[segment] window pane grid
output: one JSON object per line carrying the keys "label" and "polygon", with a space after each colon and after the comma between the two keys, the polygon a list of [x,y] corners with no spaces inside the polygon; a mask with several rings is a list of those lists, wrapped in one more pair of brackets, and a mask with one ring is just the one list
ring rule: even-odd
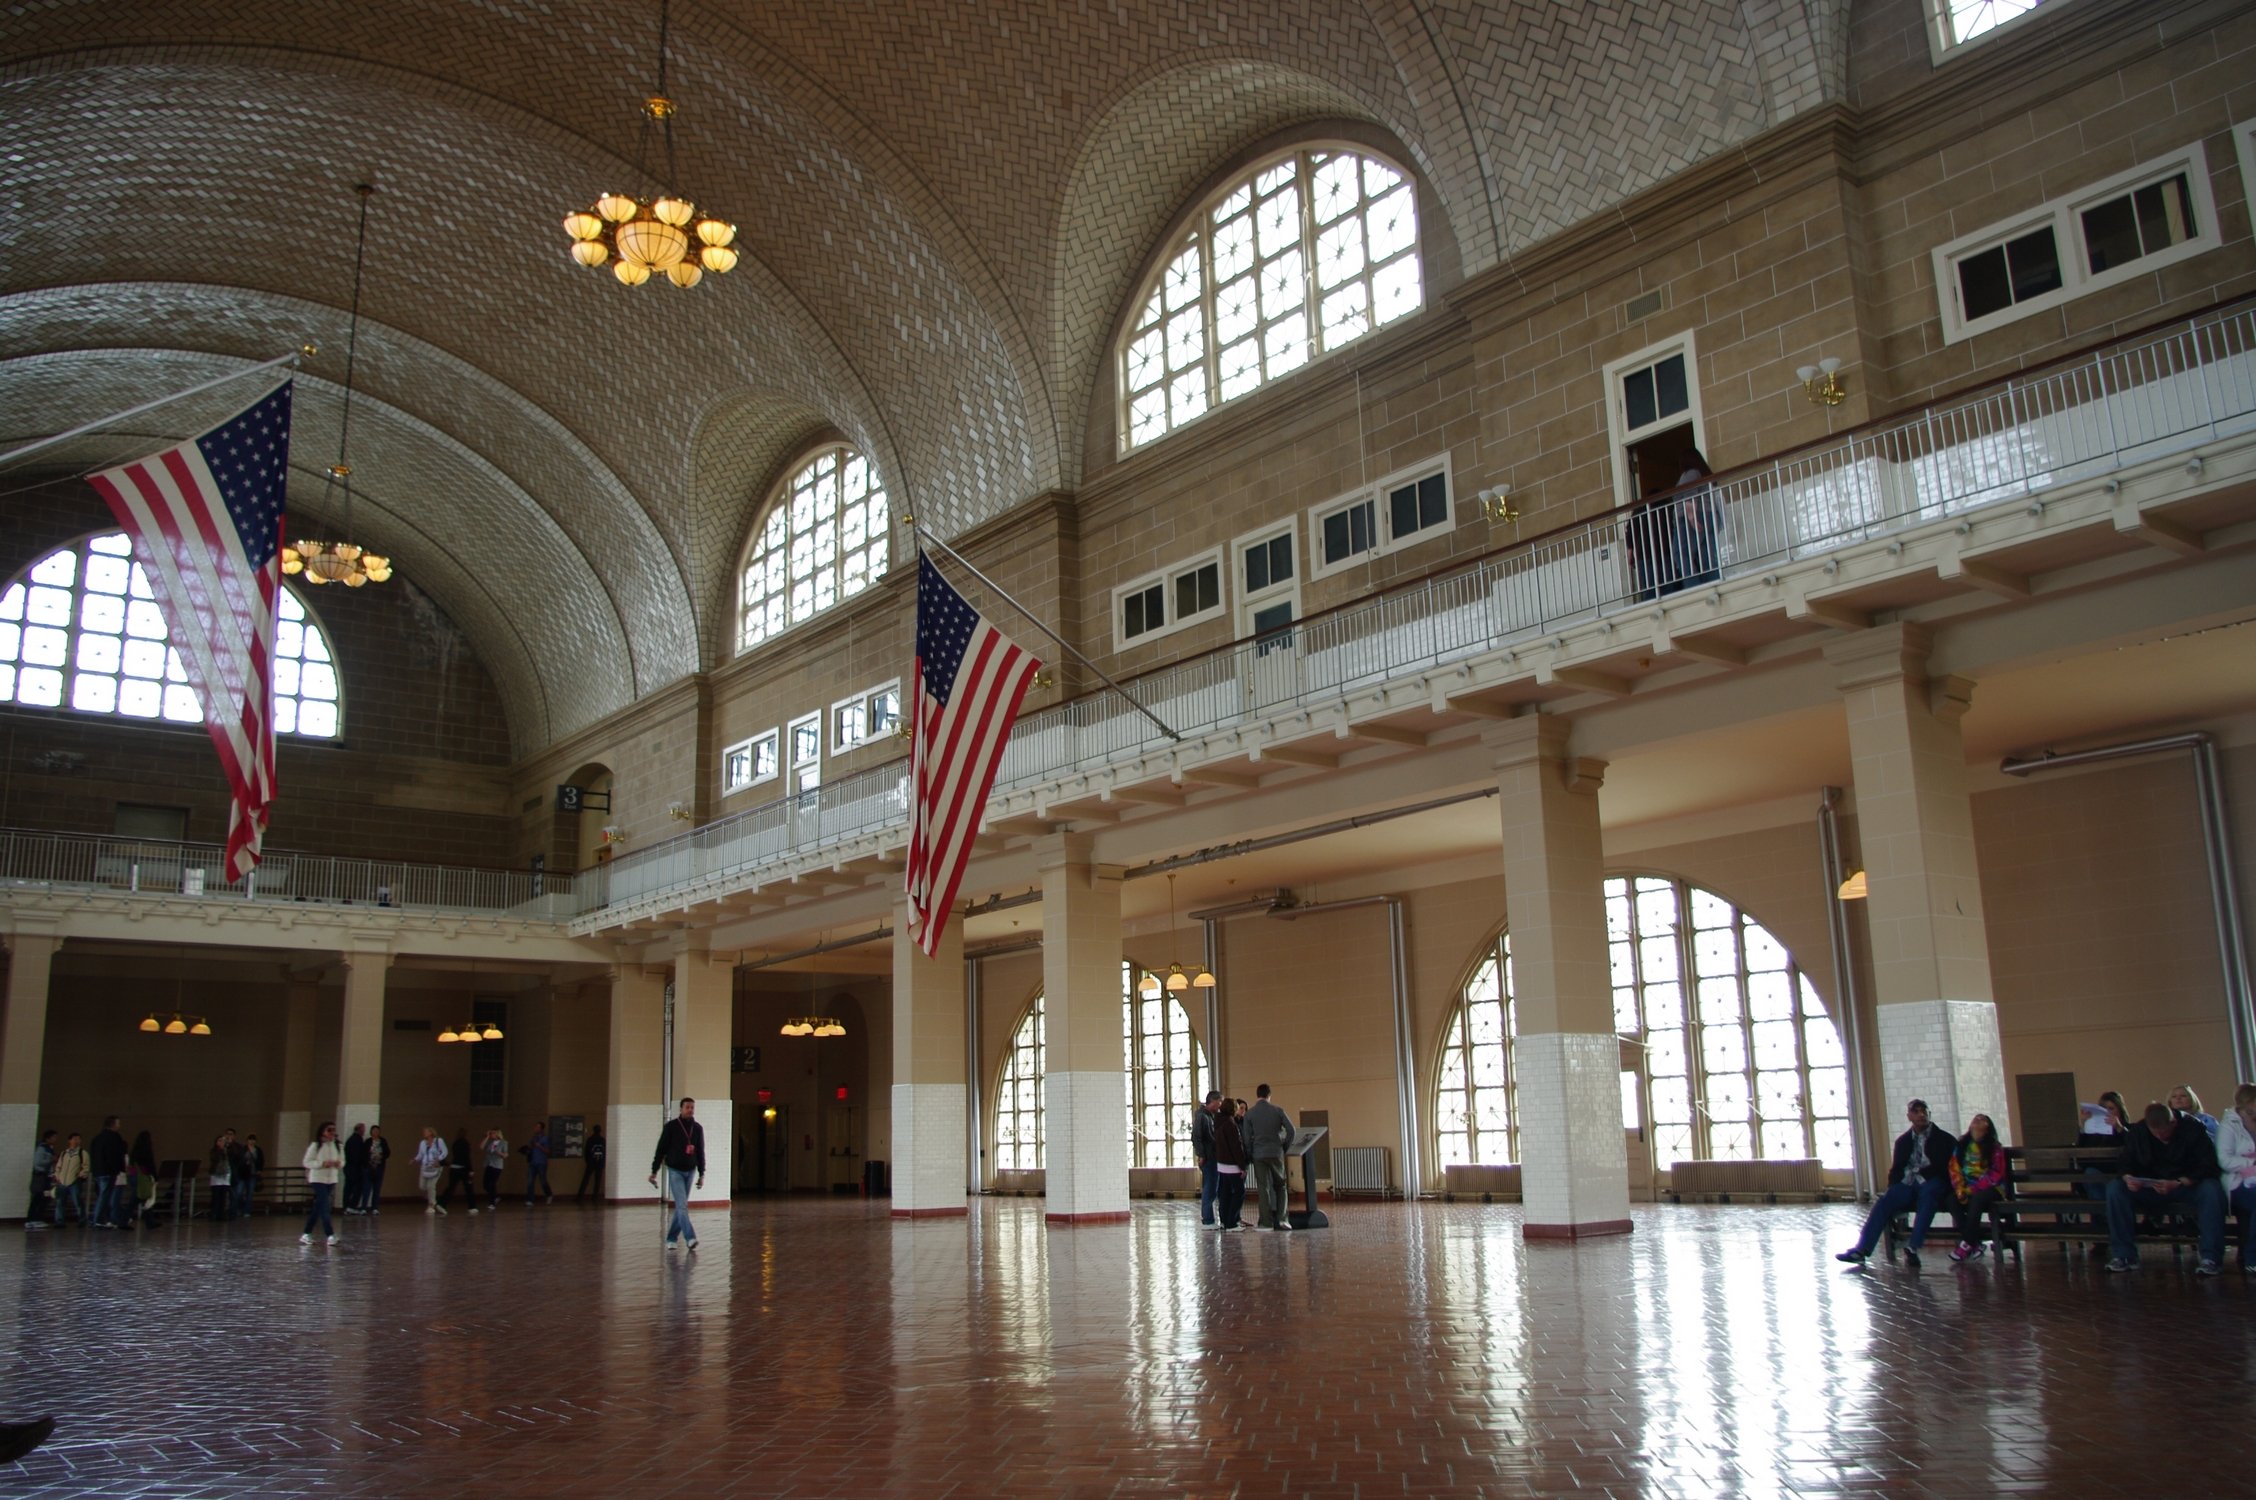
{"label": "window pane grid", "polygon": [[997,1091],[996,1163],[999,1171],[1029,1171],[1043,1168],[1044,999],[1037,995],[1015,1033],[1006,1056]]}
{"label": "window pane grid", "polygon": [[[0,595],[0,701],[178,723],[202,723],[205,716],[177,651],[169,647],[166,623],[124,533],[92,537],[48,555]],[[280,589],[273,659],[274,731],[310,738],[335,738],[340,730],[340,683],[326,639],[289,588]]]}
{"label": "window pane grid", "polygon": [[1413,182],[1383,162],[1344,151],[1302,151],[1252,173],[1210,206],[1170,257],[1121,346],[1119,366],[1123,449],[1139,446],[1424,305]]}
{"label": "window pane grid", "polygon": [[816,455],[790,477],[750,546],[740,571],[738,653],[745,652],[857,594],[883,577],[889,564],[890,520],[888,497],[871,462],[850,448],[838,447]]}

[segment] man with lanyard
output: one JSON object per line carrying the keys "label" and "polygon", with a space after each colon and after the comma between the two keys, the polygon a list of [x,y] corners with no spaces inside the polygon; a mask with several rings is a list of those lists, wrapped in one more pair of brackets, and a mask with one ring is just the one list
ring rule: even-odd
{"label": "man with lanyard", "polygon": [[694,1119],[694,1098],[684,1097],[680,1102],[678,1117],[665,1123],[654,1154],[649,1180],[654,1187],[661,1165],[667,1170],[669,1193],[673,1208],[664,1243],[670,1247],[681,1237],[694,1252],[698,1242],[688,1216],[692,1175],[698,1188],[702,1188],[705,1174],[706,1149],[702,1126]]}
{"label": "man with lanyard", "polygon": [[1934,1216],[1942,1204],[1948,1185],[1948,1163],[1958,1143],[1950,1133],[1932,1125],[1926,1101],[1914,1098],[1907,1107],[1908,1130],[1896,1139],[1887,1189],[1875,1203],[1856,1245],[1835,1258],[1852,1264],[1866,1261],[1887,1225],[1899,1212],[1914,1211],[1914,1224],[1905,1250],[1910,1269],[1920,1269],[1919,1254]]}

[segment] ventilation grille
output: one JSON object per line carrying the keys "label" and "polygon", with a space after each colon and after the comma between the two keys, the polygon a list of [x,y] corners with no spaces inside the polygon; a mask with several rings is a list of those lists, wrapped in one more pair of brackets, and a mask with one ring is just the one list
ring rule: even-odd
{"label": "ventilation grille", "polygon": [[1661,311],[1664,303],[1664,296],[1660,289],[1640,295],[1625,304],[1625,319],[1630,322],[1640,321]]}
{"label": "ventilation grille", "polygon": [[1338,1147],[1332,1153],[1333,1187],[1335,1193],[1368,1193],[1384,1195],[1391,1191],[1391,1167],[1388,1147]]}

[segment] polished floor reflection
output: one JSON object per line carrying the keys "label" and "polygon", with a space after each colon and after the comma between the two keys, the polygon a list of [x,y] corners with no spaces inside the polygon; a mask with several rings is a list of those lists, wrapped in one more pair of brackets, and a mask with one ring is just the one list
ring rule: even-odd
{"label": "polished floor reflection", "polygon": [[1859,1220],[1850,1208],[1645,1208],[1633,1237],[1576,1246],[1522,1243],[1511,1207],[1346,1204],[1329,1232],[1218,1235],[1183,1204],[1139,1204],[1127,1225],[1048,1230],[1038,1200],[987,1200],[965,1221],[892,1222],[881,1203],[761,1202],[702,1217],[699,1252],[663,1251],[656,1212],[555,1207],[433,1220],[407,1207],[346,1224],[342,1247],[305,1250],[282,1222],[116,1234],[64,1231],[0,1241],[1,1419],[52,1410],[63,1422],[52,1444],[0,1474],[0,1494],[179,1496],[901,1496],[1956,1495],[2105,1493],[2166,1475],[2171,1493],[2239,1493],[2248,1475],[2256,1277],[2202,1281],[2161,1253],[2135,1278],[2109,1278],[2085,1255],[2033,1249],[2025,1263],[1848,1270],[1830,1260]]}

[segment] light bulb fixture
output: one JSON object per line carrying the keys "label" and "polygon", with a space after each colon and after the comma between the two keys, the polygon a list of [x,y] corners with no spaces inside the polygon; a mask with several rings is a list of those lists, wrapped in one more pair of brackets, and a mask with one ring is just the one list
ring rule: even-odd
{"label": "light bulb fixture", "polygon": [[170,1020],[166,1022],[163,1028],[164,1033],[168,1035],[183,1035],[189,1030],[186,1022],[179,1012],[175,1012]]}
{"label": "light bulb fixture", "polygon": [[457,1042],[461,1039],[455,1029],[450,1024],[438,1034],[436,1041],[440,1044],[452,1044]]}
{"label": "light bulb fixture", "polygon": [[669,804],[668,812],[671,819],[681,821],[693,821],[693,811],[686,803],[677,800]]}
{"label": "light bulb fixture", "polygon": [[656,87],[643,101],[637,153],[637,176],[648,181],[651,128],[655,123],[663,139],[664,169],[660,192],[646,199],[610,190],[599,195],[589,207],[566,214],[561,222],[570,239],[569,254],[574,262],[591,270],[609,265],[614,278],[625,287],[639,286],[659,273],[680,290],[697,286],[706,273],[727,274],[739,263],[735,225],[700,213],[696,204],[676,190],[678,171],[671,124],[679,106],[666,92],[666,56],[670,17],[669,0],[661,0]]}
{"label": "light bulb fixture", "polygon": [[1480,511],[1484,518],[1499,524],[1507,524],[1519,521],[1522,513],[1511,503],[1512,486],[1507,484],[1480,490],[1478,496]]}
{"label": "light bulb fixture", "polygon": [[504,1033],[498,1025],[489,1020],[479,1034],[479,1039],[485,1041],[499,1041],[505,1039]]}
{"label": "light bulb fixture", "polygon": [[[1179,962],[1171,962],[1163,985],[1157,974],[1147,971],[1138,989],[1140,997],[1147,1000],[1158,998],[1162,992],[1178,996],[1191,989],[1213,989],[1218,982],[1202,963],[1196,976],[1190,975]],[[1167,875],[1169,891],[1169,930],[1171,951],[1174,947],[1175,915],[1176,909],[1174,872]]]}
{"label": "light bulb fixture", "polygon": [[1146,969],[1138,985],[1138,996],[1143,999],[1158,999],[1162,992],[1162,986],[1158,975]]}
{"label": "light bulb fixture", "polygon": [[213,1033],[207,1019],[199,1016],[189,1028],[189,1035],[208,1036]]}
{"label": "light bulb fixture", "polygon": [[156,1033],[162,1031],[162,1025],[152,1012],[138,1025],[138,1030],[149,1033]]}
{"label": "light bulb fixture", "polygon": [[604,825],[600,833],[600,842],[605,845],[623,844],[628,838],[628,831],[619,825]]}
{"label": "light bulb fixture", "polygon": [[1171,963],[1169,973],[1165,981],[1165,989],[1169,994],[1178,995],[1186,991],[1190,986],[1190,980],[1180,963]]}
{"label": "light bulb fixture", "polygon": [[1869,893],[1869,885],[1867,873],[1863,868],[1857,868],[1840,885],[1837,892],[1837,898],[1844,901],[1866,899]]}
{"label": "light bulb fixture", "polygon": [[1202,964],[1191,982],[1193,988],[1202,990],[1211,989],[1217,987],[1218,982],[1215,976]]}
{"label": "light bulb fixture", "polygon": [[1840,405],[1847,393],[1845,387],[1835,377],[1843,362],[1837,358],[1828,357],[1820,360],[1816,365],[1804,365],[1797,368],[1796,375],[1803,385],[1806,395],[1812,403],[1831,407]]}
{"label": "light bulb fixture", "polygon": [[[338,583],[350,589],[390,580],[392,573],[391,559],[371,552],[348,540],[299,539],[282,545],[281,571],[316,586]],[[375,190],[371,184],[361,182],[355,189],[361,199],[352,296],[339,448],[336,462],[329,466],[323,508],[327,512],[329,495],[342,486],[341,535],[352,535],[352,470],[348,454],[357,336],[368,221],[368,203]]]}

